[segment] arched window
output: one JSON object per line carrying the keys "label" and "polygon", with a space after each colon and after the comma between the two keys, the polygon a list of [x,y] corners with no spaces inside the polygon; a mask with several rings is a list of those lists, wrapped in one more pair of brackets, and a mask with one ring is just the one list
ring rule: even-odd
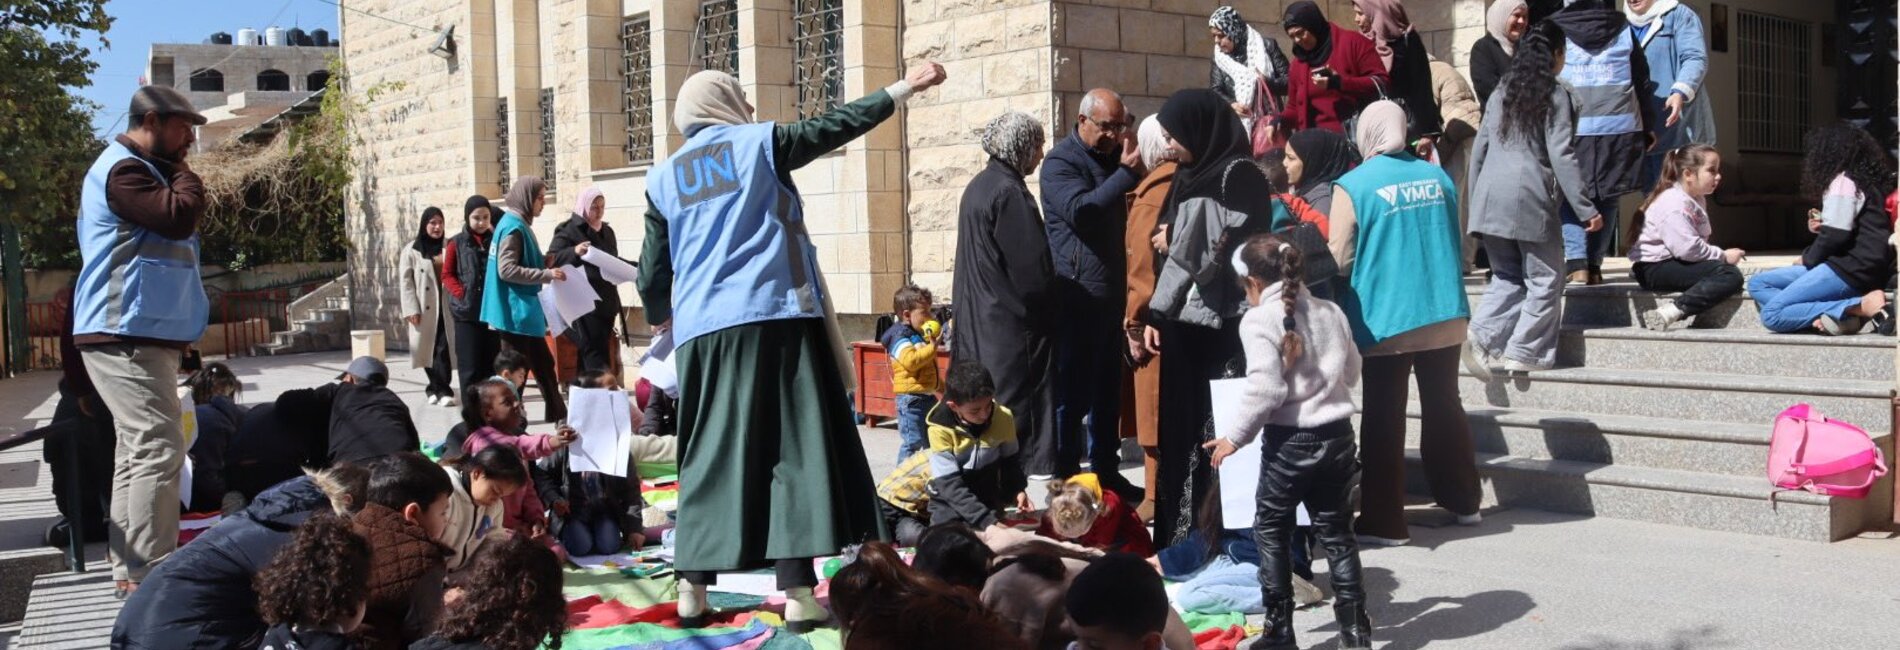
{"label": "arched window", "polygon": [[189,78],[189,90],[195,92],[224,92],[224,79],[222,73],[214,69],[201,69],[192,72]]}
{"label": "arched window", "polygon": [[290,91],[290,77],[282,71],[271,69],[259,73],[257,77],[257,91]]}
{"label": "arched window", "polygon": [[307,77],[306,84],[306,90],[313,92],[321,90],[327,87],[330,79],[330,73],[326,70],[321,70],[310,73]]}

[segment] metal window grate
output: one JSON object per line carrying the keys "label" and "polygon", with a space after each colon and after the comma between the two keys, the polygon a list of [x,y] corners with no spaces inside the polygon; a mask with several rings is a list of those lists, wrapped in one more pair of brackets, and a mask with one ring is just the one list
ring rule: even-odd
{"label": "metal window grate", "polygon": [[736,0],[702,0],[694,37],[695,57],[702,70],[721,70],[737,77],[739,73],[739,42],[738,33],[739,13]]}
{"label": "metal window grate", "polygon": [[621,31],[622,57],[623,111],[625,115],[626,142],[624,146],[628,164],[635,165],[650,163],[654,156],[650,21],[646,15],[624,19]]}
{"label": "metal window grate", "polygon": [[539,105],[541,119],[540,141],[542,164],[542,179],[551,191],[555,184],[557,168],[555,133],[554,91],[551,87],[540,90]]}
{"label": "metal window grate", "polygon": [[505,97],[498,100],[496,127],[497,149],[499,168],[499,185],[504,193],[511,185],[509,107],[508,101]]}
{"label": "metal window grate", "polygon": [[1747,151],[1802,153],[1802,140],[1812,118],[1809,100],[1813,36],[1812,24],[1772,15],[1738,10],[1736,14],[1736,40],[1738,53],[1740,147]]}
{"label": "metal window grate", "polygon": [[843,92],[842,31],[842,0],[795,0],[794,9],[795,80],[797,89],[797,109],[801,118],[814,117],[841,104]]}

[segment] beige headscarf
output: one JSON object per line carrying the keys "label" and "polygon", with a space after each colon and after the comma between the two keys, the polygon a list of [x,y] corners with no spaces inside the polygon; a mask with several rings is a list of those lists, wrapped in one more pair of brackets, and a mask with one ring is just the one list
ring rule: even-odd
{"label": "beige headscarf", "polygon": [[703,127],[715,125],[737,125],[754,123],[753,110],[739,81],[728,73],[707,69],[692,75],[681,86],[673,116],[676,128],[689,137]]}
{"label": "beige headscarf", "polygon": [[533,176],[524,176],[517,179],[504,197],[504,207],[524,220],[531,222],[536,215],[533,211],[533,204],[535,199],[544,195],[546,191],[546,183],[541,178]]}
{"label": "beige headscarf", "polygon": [[1403,107],[1389,100],[1381,100],[1366,107],[1358,118],[1355,140],[1363,157],[1369,159],[1375,155],[1391,154],[1405,150],[1407,142],[1406,115]]}

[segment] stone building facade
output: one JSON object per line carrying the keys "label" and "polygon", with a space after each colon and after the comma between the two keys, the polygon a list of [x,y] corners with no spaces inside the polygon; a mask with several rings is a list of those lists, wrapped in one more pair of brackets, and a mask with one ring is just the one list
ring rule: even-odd
{"label": "stone building facade", "polygon": [[[786,121],[872,92],[899,78],[905,65],[929,58],[947,67],[949,83],[912,99],[907,110],[866,137],[794,174],[821,262],[853,335],[869,336],[869,319],[889,309],[889,296],[905,282],[916,282],[950,301],[957,207],[962,190],[984,161],[975,136],[985,122],[1005,110],[1023,110],[1045,121],[1053,141],[1073,129],[1075,107],[1086,88],[1109,87],[1122,92],[1137,115],[1151,114],[1175,90],[1207,85],[1212,45],[1206,25],[1214,0],[364,0],[347,12],[339,14],[351,90],[363,103],[359,175],[349,209],[356,327],[396,327],[396,263],[425,206],[443,206],[457,232],[456,211],[470,193],[500,199],[509,180],[524,175],[544,175],[554,187],[545,215],[533,225],[545,240],[587,185],[600,185],[625,258],[637,257],[643,238],[645,172],[683,141],[670,118],[675,94],[686,77],[706,67],[735,71],[764,120]],[[1833,9],[1786,0],[1742,0],[1722,5],[1724,10],[1786,16],[1811,40],[1795,61],[1812,103],[1805,119],[1814,124],[1833,114],[1831,77],[1826,74],[1819,36]],[[1471,45],[1483,35],[1483,0],[1410,0],[1407,10],[1434,56],[1465,69]],[[1723,140],[1738,141],[1737,97],[1748,96],[1739,46],[1712,53],[1707,89]],[[1279,24],[1287,0],[1230,0],[1259,31],[1287,46]],[[1739,164],[1785,162],[1792,152],[1741,145],[1732,154]],[[447,58],[428,53],[442,31],[452,27],[456,48]],[[1351,24],[1349,0],[1321,2],[1335,23]],[[1707,17],[1707,0],[1688,0]]]}

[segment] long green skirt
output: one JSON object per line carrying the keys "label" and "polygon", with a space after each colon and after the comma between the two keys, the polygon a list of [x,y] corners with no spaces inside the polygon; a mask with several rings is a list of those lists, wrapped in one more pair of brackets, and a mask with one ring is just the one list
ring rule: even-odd
{"label": "long green skirt", "polygon": [[676,362],[681,384],[678,420],[680,478],[676,568],[682,571],[733,571],[768,567],[775,560],[821,557],[869,540],[889,538],[876,506],[875,487],[844,386],[821,319],[792,319],[736,326],[691,339],[678,349]]}

